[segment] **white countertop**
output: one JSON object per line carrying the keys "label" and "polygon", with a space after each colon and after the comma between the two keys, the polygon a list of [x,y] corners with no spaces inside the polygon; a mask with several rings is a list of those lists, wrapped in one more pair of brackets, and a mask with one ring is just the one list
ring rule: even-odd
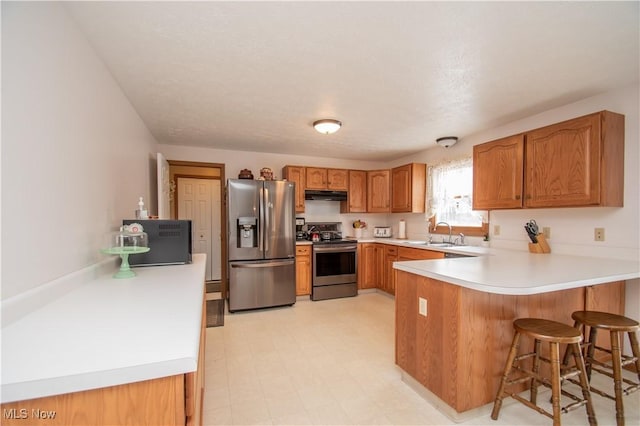
{"label": "white countertop", "polygon": [[517,252],[497,250],[490,250],[490,255],[476,257],[394,262],[394,268],[400,270],[462,286],[474,290],[498,294],[517,295],[529,295],[636,278],[640,278],[640,262],[624,260],[553,254],[533,254],[526,252]]}
{"label": "white countertop", "polygon": [[115,270],[103,274],[2,328],[2,402],[10,402],[147,380],[195,371],[197,367],[206,255],[195,254],[193,264],[135,268],[136,277],[128,279],[112,279]]}

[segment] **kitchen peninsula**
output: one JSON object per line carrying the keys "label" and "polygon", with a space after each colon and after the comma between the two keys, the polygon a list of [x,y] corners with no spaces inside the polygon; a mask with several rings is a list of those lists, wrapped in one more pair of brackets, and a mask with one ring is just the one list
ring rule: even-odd
{"label": "kitchen peninsula", "polygon": [[[396,364],[403,369],[403,379],[432,401],[446,414],[455,419],[463,419],[469,411],[493,402],[513,334],[512,320],[521,317],[539,317],[572,324],[571,313],[576,310],[588,309],[624,313],[624,281],[640,277],[640,263],[632,261],[551,254],[541,255],[524,252],[494,252],[491,256],[403,262],[395,262],[396,275]],[[530,348],[530,342],[524,341],[521,347]]]}
{"label": "kitchen peninsula", "polygon": [[[105,271],[88,273],[88,278],[65,290],[40,308],[31,310],[2,327],[2,396],[3,424],[91,425],[108,424],[201,424],[204,348],[204,292],[205,254],[194,254],[192,264],[136,268],[137,276],[129,279],[112,279],[116,262],[109,263]],[[41,413],[53,413],[53,417],[41,418]]]}

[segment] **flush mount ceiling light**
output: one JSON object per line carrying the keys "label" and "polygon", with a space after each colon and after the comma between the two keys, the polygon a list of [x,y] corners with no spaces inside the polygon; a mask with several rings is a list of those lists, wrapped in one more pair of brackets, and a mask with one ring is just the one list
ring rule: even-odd
{"label": "flush mount ceiling light", "polygon": [[442,137],[437,139],[436,142],[438,145],[443,147],[448,148],[452,146],[457,143],[458,139],[458,137],[452,136],[448,136],[446,137]]}
{"label": "flush mount ceiling light", "polygon": [[323,119],[314,121],[313,126],[319,133],[327,134],[331,134],[336,132],[340,129],[342,124],[340,121],[332,119]]}

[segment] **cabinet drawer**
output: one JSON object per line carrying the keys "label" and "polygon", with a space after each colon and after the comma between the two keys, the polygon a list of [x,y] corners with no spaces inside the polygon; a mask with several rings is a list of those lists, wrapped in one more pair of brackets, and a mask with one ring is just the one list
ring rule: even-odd
{"label": "cabinet drawer", "polygon": [[311,253],[311,247],[309,246],[296,246],[296,256],[305,255],[309,256]]}

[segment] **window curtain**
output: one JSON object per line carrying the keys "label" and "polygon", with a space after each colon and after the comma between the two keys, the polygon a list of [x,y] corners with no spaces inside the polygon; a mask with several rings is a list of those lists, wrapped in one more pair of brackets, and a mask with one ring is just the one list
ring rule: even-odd
{"label": "window curtain", "polygon": [[458,226],[482,226],[482,212],[473,212],[472,207],[473,175],[472,158],[468,157],[441,163],[429,167],[428,180],[428,202],[427,217],[435,215],[437,221],[443,221]]}

